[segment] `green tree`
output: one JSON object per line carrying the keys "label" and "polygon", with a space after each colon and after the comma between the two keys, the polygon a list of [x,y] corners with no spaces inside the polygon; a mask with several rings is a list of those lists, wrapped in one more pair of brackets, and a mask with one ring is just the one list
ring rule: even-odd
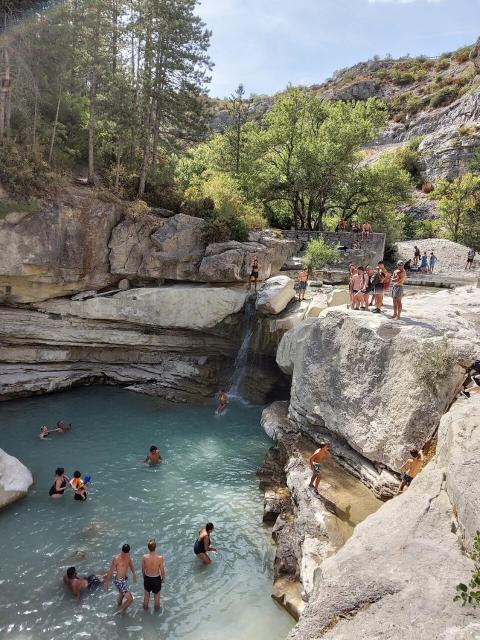
{"label": "green tree", "polygon": [[480,246],[480,177],[470,174],[466,174],[451,181],[443,180],[439,181],[432,195],[437,201],[437,205],[440,215],[440,220],[446,236],[451,240],[472,246],[479,250]]}
{"label": "green tree", "polygon": [[474,562],[474,568],[470,579],[467,584],[463,583],[458,584],[456,588],[457,594],[454,599],[456,601],[460,600],[463,606],[470,603],[474,607],[480,606],[480,532],[477,533],[474,539],[473,550],[471,557]]}
{"label": "green tree", "polygon": [[321,239],[310,241],[307,246],[303,261],[306,267],[310,270],[318,269],[328,265],[332,265],[340,261],[340,254],[338,248],[327,243],[321,237]]}

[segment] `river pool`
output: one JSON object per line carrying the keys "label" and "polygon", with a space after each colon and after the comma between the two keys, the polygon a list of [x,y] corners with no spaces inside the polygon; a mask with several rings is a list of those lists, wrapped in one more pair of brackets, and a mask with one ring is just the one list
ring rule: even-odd
{"label": "river pool", "polygon": [[[258,488],[255,472],[270,444],[259,425],[260,408],[233,402],[224,416],[215,416],[212,407],[166,405],[157,399],[110,387],[91,387],[0,404],[0,447],[19,458],[32,470],[36,482],[28,496],[0,513],[0,637],[15,640],[125,639],[206,640],[283,640],[293,625],[293,620],[271,600],[271,569],[274,551],[269,530],[261,525],[263,497]],[[161,611],[142,611],[143,589],[141,575],[132,589],[135,599],[126,616],[114,616],[117,591],[113,585],[106,595],[101,589],[82,596],[79,606],[61,583],[65,567],[75,564],[79,574],[104,571],[125,541],[130,544],[137,573],[149,537],[157,538],[159,552],[166,558],[166,582],[162,590]],[[93,477],[87,502],[75,502],[70,492],[58,501],[47,497],[56,466],[64,466],[68,476],[76,469]],[[220,552],[210,567],[203,567],[192,551],[197,531],[209,520],[216,525],[211,539]],[[35,437],[41,424],[53,425],[59,418],[74,425],[71,433],[54,434],[43,442]],[[164,460],[156,469],[142,463],[151,444],[158,445]]]}

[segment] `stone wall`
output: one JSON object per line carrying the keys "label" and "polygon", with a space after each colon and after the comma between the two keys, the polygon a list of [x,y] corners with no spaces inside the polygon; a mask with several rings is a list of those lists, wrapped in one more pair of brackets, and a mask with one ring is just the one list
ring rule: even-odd
{"label": "stone wall", "polygon": [[[337,263],[336,267],[347,267],[351,261],[358,265],[376,264],[379,260],[383,259],[385,248],[385,234],[381,233],[375,233],[371,234],[368,240],[361,240],[361,234],[354,234],[350,232],[339,233],[331,232],[322,232],[302,230],[287,230],[282,232],[284,237],[290,240],[294,240],[301,243],[300,251],[305,251],[309,241],[323,238],[326,243],[336,246],[346,246],[349,250],[340,252],[341,258],[341,262]],[[351,249],[354,242],[359,242],[361,249]]]}

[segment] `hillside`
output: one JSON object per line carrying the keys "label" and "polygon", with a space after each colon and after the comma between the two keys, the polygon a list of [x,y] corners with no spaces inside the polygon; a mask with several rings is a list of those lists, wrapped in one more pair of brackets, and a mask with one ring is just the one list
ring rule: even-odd
{"label": "hillside", "polygon": [[[344,100],[364,100],[375,97],[385,100],[389,111],[389,124],[378,140],[376,146],[375,159],[383,150],[389,151],[393,146],[419,136],[420,166],[424,180],[434,181],[440,178],[453,178],[463,173],[474,150],[480,143],[480,39],[476,44],[433,58],[424,56],[395,59],[385,59],[375,58],[338,71],[324,83],[310,87],[323,99]],[[211,127],[218,131],[223,131],[230,121],[226,100],[213,100]],[[249,102],[248,108],[253,120],[259,120],[272,105],[273,96],[253,96]]]}

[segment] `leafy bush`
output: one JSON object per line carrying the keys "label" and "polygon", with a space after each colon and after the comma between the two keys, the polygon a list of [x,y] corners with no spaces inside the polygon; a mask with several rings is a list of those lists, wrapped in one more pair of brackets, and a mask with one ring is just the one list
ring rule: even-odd
{"label": "leafy bush", "polygon": [[440,343],[427,343],[420,349],[417,355],[417,361],[414,368],[416,380],[420,386],[427,390],[434,391],[436,390],[440,382],[446,379],[451,371],[455,363],[455,357],[448,344],[447,340],[444,338]]}
{"label": "leafy bush", "polygon": [[440,71],[448,69],[450,65],[450,60],[447,58],[440,58],[437,62],[435,66],[437,71]]}
{"label": "leafy bush", "polygon": [[150,215],[150,208],[146,202],[142,200],[136,200],[127,204],[126,212],[135,219],[138,219]]}
{"label": "leafy bush", "polygon": [[417,183],[420,179],[421,175],[419,163],[420,159],[420,153],[408,145],[397,150],[395,154],[401,168],[408,172]]}
{"label": "leafy bush", "polygon": [[208,244],[212,243],[216,243],[225,242],[231,239],[230,230],[228,226],[224,221],[216,220],[210,220],[207,225],[204,231],[204,239]]}
{"label": "leafy bush", "polygon": [[326,265],[331,265],[337,263],[340,259],[340,254],[337,248],[327,243],[322,239],[309,241],[303,260],[304,264],[308,267],[309,270],[318,269]]}
{"label": "leafy bush", "polygon": [[408,140],[407,144],[407,148],[413,151],[418,151],[418,149],[420,145],[424,138],[424,136],[419,135],[415,136],[414,136]]}
{"label": "leafy bush", "polygon": [[464,63],[468,61],[470,57],[470,53],[472,49],[472,47],[468,46],[463,48],[462,48],[455,52],[452,57],[454,61],[460,64]]}
{"label": "leafy bush", "polygon": [[474,568],[468,584],[461,583],[457,585],[456,590],[458,594],[454,599],[456,601],[462,600],[462,607],[469,603],[475,607],[480,606],[480,532],[477,531],[474,541],[474,549],[471,557],[474,562]]}
{"label": "leafy bush", "polygon": [[214,217],[215,203],[211,197],[207,197],[196,200],[190,200],[183,203],[181,209],[182,213],[192,216],[206,219],[210,219]]}
{"label": "leafy bush", "polygon": [[51,171],[47,163],[36,157],[34,153],[18,146],[13,141],[3,141],[0,147],[0,182],[5,189],[14,199],[27,201],[33,196],[46,193],[53,184],[54,175]]}
{"label": "leafy bush", "polygon": [[404,86],[412,83],[415,79],[412,73],[399,71],[397,71],[392,74],[392,79],[395,84],[402,86]]}
{"label": "leafy bush", "polygon": [[439,237],[440,233],[440,224],[438,220],[433,220],[427,219],[418,221],[415,225],[414,238],[419,240],[423,239]]}
{"label": "leafy bush", "polygon": [[449,87],[444,87],[434,94],[430,100],[430,104],[433,108],[437,108],[441,106],[444,106],[449,104],[458,97],[459,89],[455,86],[447,86]]}

